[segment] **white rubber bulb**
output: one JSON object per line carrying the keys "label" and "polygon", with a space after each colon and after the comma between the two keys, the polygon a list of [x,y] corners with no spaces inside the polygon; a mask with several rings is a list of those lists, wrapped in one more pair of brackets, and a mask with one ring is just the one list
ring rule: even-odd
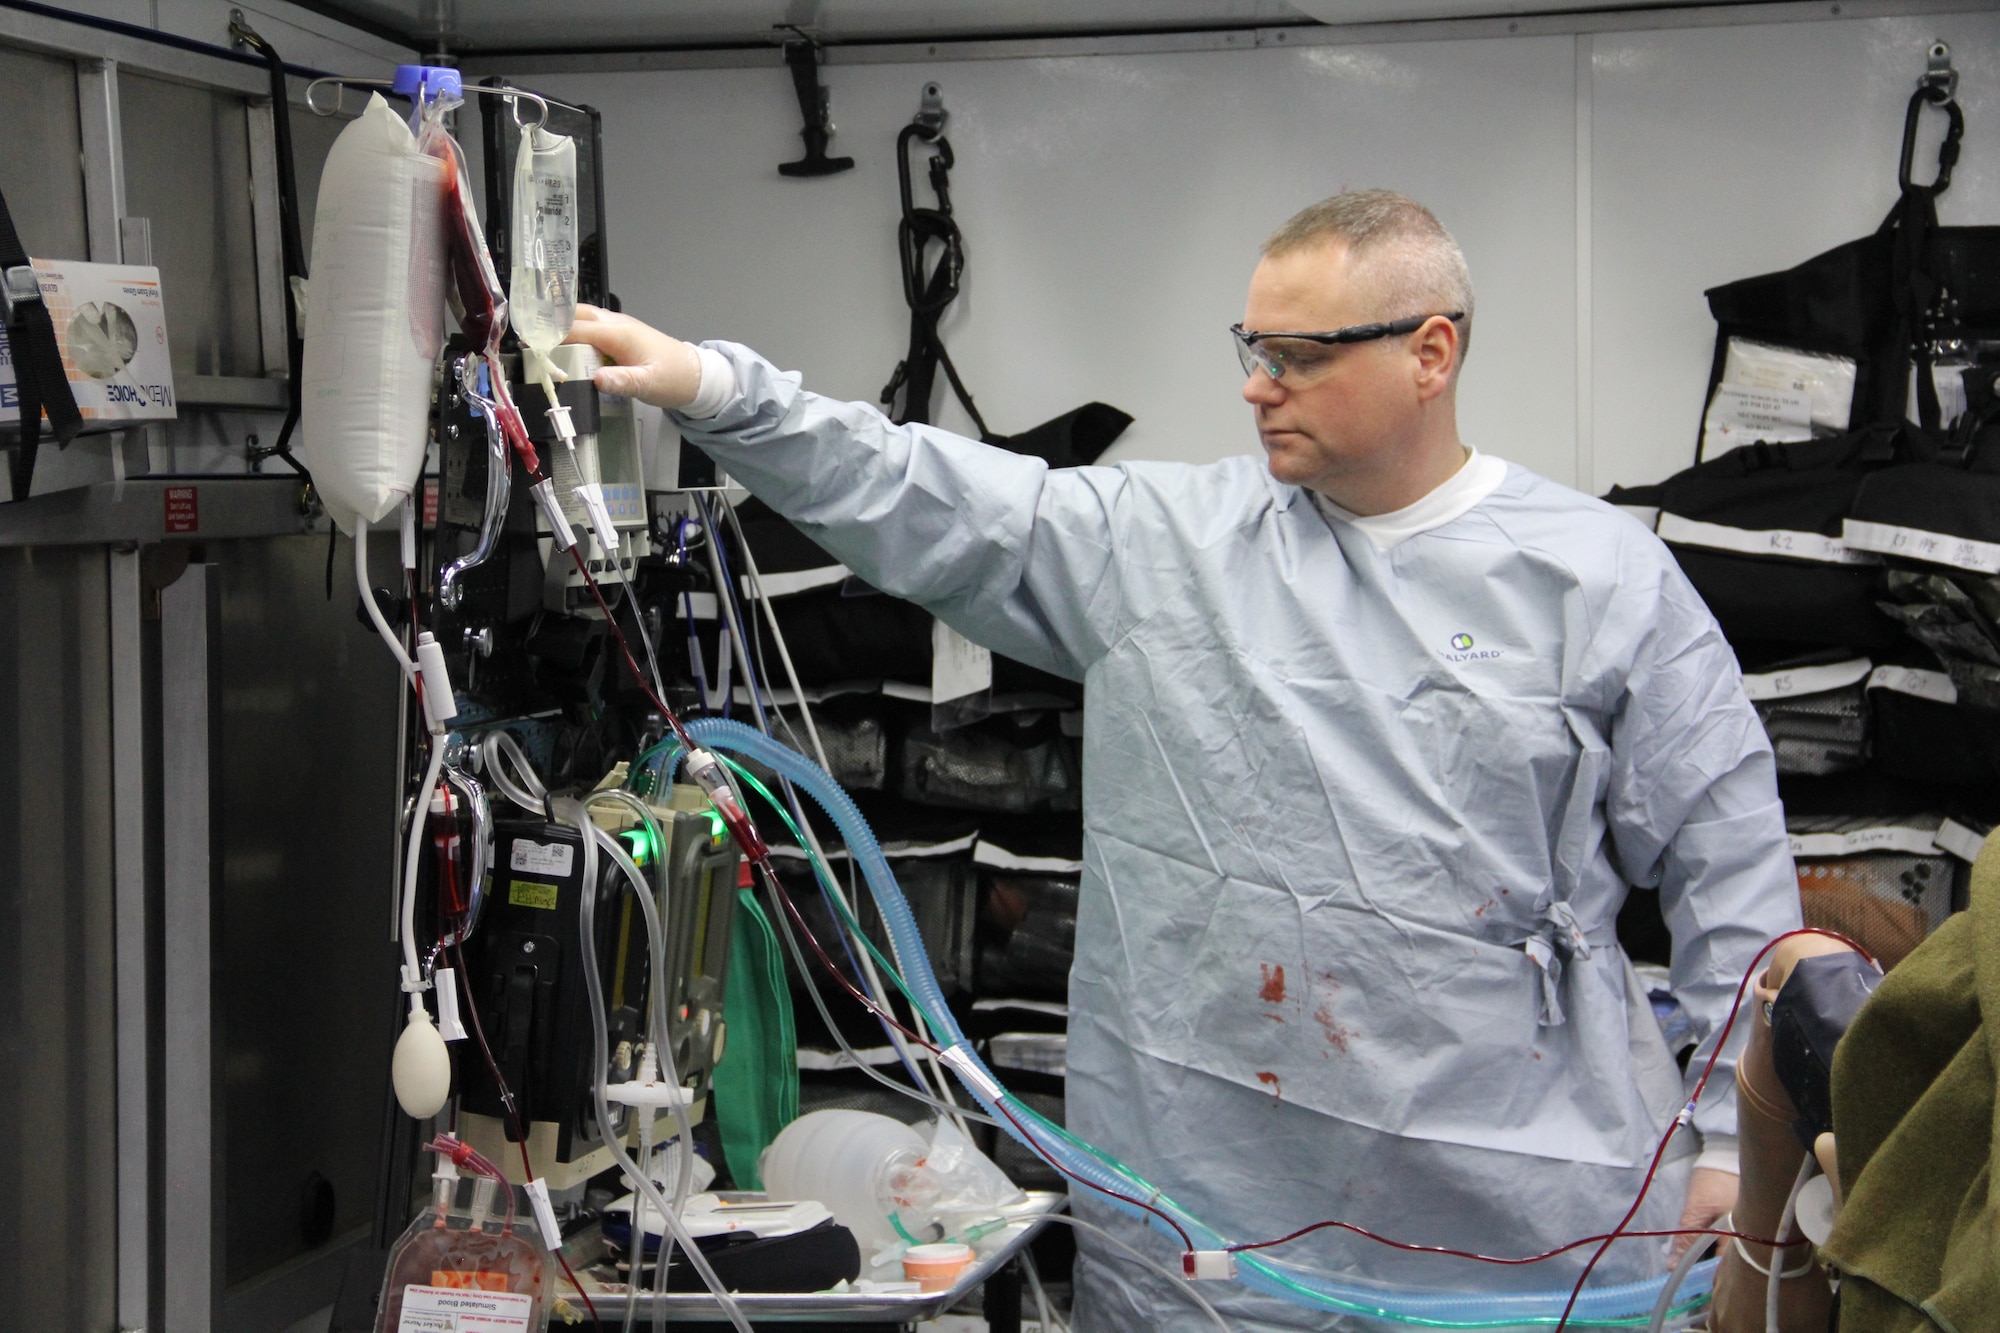
{"label": "white rubber bulb", "polygon": [[419,1005],[412,1010],[407,1024],[395,1047],[392,1064],[392,1083],[401,1108],[414,1119],[429,1119],[442,1110],[450,1094],[451,1065],[447,1047],[426,1009]]}

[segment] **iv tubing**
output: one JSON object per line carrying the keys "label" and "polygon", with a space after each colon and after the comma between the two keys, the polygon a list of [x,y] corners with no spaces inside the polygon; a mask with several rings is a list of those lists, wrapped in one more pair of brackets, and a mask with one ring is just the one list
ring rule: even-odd
{"label": "iv tubing", "polygon": [[[1675,1295],[1688,1273],[1700,1259],[1701,1253],[1707,1247],[1699,1239],[1689,1245],[1670,1274],[1653,1309],[1647,1328],[1647,1333],[1663,1333],[1673,1305]],[[1733,1228],[1733,1219],[1724,1218],[1726,1226]]]}
{"label": "iv tubing", "polygon": [[421,1003],[416,994],[425,987],[416,949],[415,911],[422,842],[425,834],[431,793],[436,789],[444,761],[444,737],[433,735],[431,739],[431,755],[418,798],[412,807],[403,865],[404,875],[401,911],[400,935],[404,959],[404,989],[411,993],[412,1008]]}
{"label": "iv tubing", "polygon": [[[664,930],[655,930],[658,914],[648,914],[649,947],[654,952],[649,1020],[660,1078],[678,1087],[677,1069],[673,1065],[669,1026],[671,1016],[661,998],[667,979],[664,969]],[[676,1101],[673,1109],[678,1137],[683,1145],[673,1198],[675,1213],[683,1212],[693,1184],[692,1126],[685,1107]],[[644,801],[618,787],[592,792],[584,802],[586,810],[601,800],[612,800],[625,806],[639,818],[654,848],[663,850],[667,845],[651,809]],[[592,826],[600,845],[609,850],[637,893],[645,896],[645,881],[617,840]],[[664,1234],[655,1269],[655,1297],[665,1297],[667,1264],[670,1257],[669,1237]],[[669,906],[664,854],[656,853],[652,861],[657,877],[652,891],[658,894],[662,912]],[[665,1306],[656,1300],[653,1321],[656,1330],[664,1324]],[[642,1215],[634,1219],[634,1233],[639,1237],[637,1255],[643,1256]],[[625,1326],[629,1331],[636,1306],[628,1303]],[[642,1129],[650,1130],[650,1120],[642,1122]],[[652,1162],[643,1163],[650,1174]]]}
{"label": "iv tubing", "polygon": [[[734,507],[723,501],[720,506],[737,542],[755,594],[754,600],[760,604],[789,683],[796,698],[802,720],[820,767],[830,773],[830,763],[810,711],[810,706],[796,672],[770,596],[766,595],[760,570]],[[941,1100],[953,1105],[952,1115],[962,1133],[967,1129],[952,1092],[952,1085],[933,1055],[924,1053]],[[823,851],[789,782],[785,786],[807,834],[801,841],[815,855],[824,858]],[[929,1033],[920,1008],[912,1003],[918,1033],[927,1037]],[[887,1004],[887,996],[871,969],[872,990],[879,1002]],[[829,897],[839,898],[851,917],[853,905],[841,897],[837,888],[829,888]],[[758,659],[759,672],[768,688],[768,672],[764,667],[760,648]],[[900,970],[902,958],[893,939],[890,948]],[[899,1047],[899,1052],[907,1061],[908,1053]],[[896,1034],[890,1033],[892,1044],[896,1043]]]}
{"label": "iv tubing", "polygon": [[[870,885],[887,928],[913,964],[906,978],[927,1020],[972,1076],[962,1079],[985,1109],[1015,1123],[1010,1131],[1031,1148],[1107,1195],[1134,1195],[1171,1212],[1201,1237],[1201,1248],[1223,1248],[1223,1239],[1178,1208],[1142,1179],[1019,1105],[1008,1109],[981,1087],[1000,1088],[959,1028],[929,967],[914,921],[880,849],[857,808],[833,780],[803,756],[739,723],[701,718],[688,724],[689,733],[703,745],[750,756],[801,786],[835,819]],[[1391,1321],[1446,1328],[1501,1328],[1556,1323],[1569,1290],[1492,1294],[1412,1289],[1331,1277],[1245,1254],[1239,1256],[1239,1280],[1255,1291],[1318,1308],[1365,1314]],[[1572,1324],[1643,1327],[1649,1318],[1643,1313],[1664,1286],[1663,1277],[1585,1290],[1577,1301]],[[1713,1276],[1713,1260],[1696,1265],[1688,1279],[1696,1296],[1704,1295]],[[1134,1213],[1133,1206],[1113,1198],[1113,1205]]]}
{"label": "iv tubing", "polygon": [[[770,731],[760,694],[767,685],[753,670],[753,656],[737,605],[736,592],[720,538],[719,526],[705,498],[697,496],[696,503],[711,537],[707,543],[709,561],[724,625],[742,657],[753,712],[760,732],[768,738]],[[929,1093],[932,1087],[920,1070],[916,1058],[901,1034],[885,1024],[884,1033],[918,1088]],[[849,950],[849,957],[875,1001],[889,1010],[889,999],[871,958],[857,957]],[[788,780],[784,783],[796,806],[796,796]],[[830,888],[827,892],[838,895],[838,888]],[[814,851],[818,850],[816,843],[810,845]],[[719,502],[727,509],[727,500]]]}
{"label": "iv tubing", "polygon": [[[1783,1256],[1778,1248],[1772,1247],[1766,1286],[1765,1315],[1766,1333],[1780,1333],[1780,1311],[1782,1282],[1786,1274]],[[1775,1238],[1781,1243],[1790,1239],[1796,1219],[1798,1199],[1804,1187],[1816,1173],[1817,1163],[1813,1153],[1807,1152],[1802,1159],[1798,1173],[1785,1205]],[[1809,1263],[1804,1271],[1811,1272]]]}
{"label": "iv tubing", "polygon": [[[594,921],[599,840],[590,834],[596,827],[583,804],[568,797],[554,801],[558,813],[584,834],[584,890],[579,896],[579,913],[582,930],[585,983],[589,995],[593,1038],[593,1099],[604,1141],[620,1168],[632,1179],[635,1188],[658,1211],[737,1333],[754,1333],[734,1299],[714,1271],[677,1212],[671,1209],[653,1181],[632,1161],[618,1135],[610,1132],[611,1118],[606,1088],[609,1059],[608,1027],[605,1019],[603,987],[596,964]],[[664,953],[656,910],[647,893],[640,895],[657,956]],[[663,1074],[672,1066],[662,1063]]]}
{"label": "iv tubing", "polygon": [[[998,1120],[976,1111],[969,1111],[924,1092],[897,1082],[878,1072],[857,1053],[829,1012],[813,970],[799,944],[788,916],[780,909],[773,913],[809,996],[832,1037],[857,1070],[896,1093],[959,1119],[961,1129],[966,1118],[999,1128]],[[796,837],[799,831],[782,804],[746,769],[726,757],[722,760],[733,772],[737,781],[750,787],[770,805]],[[870,953],[877,952],[850,913],[846,914],[838,898],[832,900],[843,913],[844,925]],[[915,1002],[898,971],[877,954],[878,963],[914,1008]],[[813,871],[823,884],[831,875],[823,857],[812,857],[810,863]]]}
{"label": "iv tubing", "polygon": [[405,677],[414,683],[417,669],[382,613],[369,582],[367,559],[368,522],[357,515],[353,537],[355,574],[358,591],[368,616],[394,656]]}
{"label": "iv tubing", "polygon": [[[588,826],[590,836],[611,855],[639,897],[647,923],[652,980],[648,1019],[651,1046],[660,1080],[677,1089],[681,1086],[671,1053],[668,1007],[661,1002],[661,988],[666,984],[664,931],[659,912],[654,908],[647,884],[616,838],[591,821]],[[692,1129],[685,1105],[677,1099],[671,1104],[678,1137],[683,1146],[673,1201],[673,1216],[682,1216],[692,1184]],[[654,1107],[636,1106],[646,1177],[650,1182]],[[643,1197],[635,1187],[634,1232],[637,1238],[631,1269],[632,1287],[637,1288],[638,1265],[643,1256]],[[666,1242],[671,1229],[663,1223],[662,1245],[655,1262],[655,1297],[663,1297],[671,1250]],[[656,1301],[651,1319],[656,1330],[664,1325],[664,1306]],[[630,1329],[637,1303],[628,1301],[625,1328]],[[645,824],[659,847],[656,826],[649,819]]]}

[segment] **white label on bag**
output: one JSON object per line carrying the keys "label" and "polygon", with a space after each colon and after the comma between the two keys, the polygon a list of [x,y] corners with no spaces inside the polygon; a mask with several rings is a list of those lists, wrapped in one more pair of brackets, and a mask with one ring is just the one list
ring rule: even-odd
{"label": "white label on bag", "polygon": [[1947,817],[1942,823],[1934,839],[1939,848],[1968,863],[1976,862],[1988,835],[1980,833]]}
{"label": "white label on bag", "polygon": [[527,1333],[534,1314],[535,1301],[530,1295],[483,1290],[473,1287],[439,1287],[414,1284],[404,1288],[397,1333]]}
{"label": "white label on bag", "polygon": [[1941,564],[1988,574],[2000,573],[2000,544],[1895,525],[1849,518],[1844,523],[1844,538],[1855,549]]}
{"label": "white label on bag", "polygon": [[1789,838],[1791,852],[1796,857],[1823,857],[1846,856],[1869,852],[1898,852],[1915,855],[1935,855],[1940,849],[1933,830],[1905,825],[1885,825],[1843,832],[1791,834]]}
{"label": "white label on bag", "polygon": [[1880,558],[1864,550],[1852,549],[1847,541],[1817,533],[1779,529],[1747,530],[1693,520],[1662,511],[1656,530],[1662,540],[1686,545],[1834,564],[1878,564]]}
{"label": "white label on bag", "polygon": [[1950,676],[1941,672],[1890,665],[1875,668],[1868,680],[1867,689],[1886,689],[1948,705],[1957,704],[1957,693],[1955,684]]}
{"label": "white label on bag", "polygon": [[518,838],[512,842],[510,865],[512,870],[566,877],[571,874],[575,849],[569,843],[541,844],[530,839]]}
{"label": "white label on bag", "polygon": [[1702,457],[1704,462],[1732,449],[1760,440],[1773,443],[1805,441],[1811,438],[1812,399],[1808,391],[1725,382],[1717,385],[1705,418]]}
{"label": "white label on bag", "polygon": [[931,701],[934,705],[991,689],[993,680],[992,651],[974,644],[941,621],[934,621]]}
{"label": "white label on bag", "polygon": [[1747,674],[1743,676],[1743,686],[1749,699],[1760,702],[1789,697],[1824,693],[1854,685],[1869,676],[1873,663],[1865,657],[1844,662],[1792,669],[1773,673]]}

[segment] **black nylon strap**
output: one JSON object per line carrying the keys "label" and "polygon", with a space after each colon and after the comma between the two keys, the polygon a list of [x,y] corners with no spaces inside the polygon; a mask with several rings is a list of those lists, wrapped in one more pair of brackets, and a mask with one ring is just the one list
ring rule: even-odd
{"label": "black nylon strap", "polygon": [[[946,309],[958,295],[964,262],[962,236],[952,215],[948,173],[955,160],[948,140],[934,127],[918,121],[899,132],[897,147],[902,214],[898,229],[898,245],[905,299],[911,313],[909,350],[880,396],[896,423],[930,423],[936,371],[942,367],[950,385],[984,441],[994,439],[946,350],[938,327]],[[919,139],[936,149],[929,163],[929,181],[938,201],[937,208],[918,208],[914,202],[909,163],[909,148]],[[933,244],[940,248],[935,265],[926,277],[924,263]]]}
{"label": "black nylon strap", "polygon": [[[58,342],[47,308],[39,299],[20,303],[6,332],[15,370],[20,409],[20,441],[11,463],[12,497],[23,500],[28,496],[41,440],[44,410],[47,414],[50,431],[59,447],[68,445],[83,423],[63,368]],[[28,257],[20,241],[4,197],[0,193],[0,271],[28,265]]]}

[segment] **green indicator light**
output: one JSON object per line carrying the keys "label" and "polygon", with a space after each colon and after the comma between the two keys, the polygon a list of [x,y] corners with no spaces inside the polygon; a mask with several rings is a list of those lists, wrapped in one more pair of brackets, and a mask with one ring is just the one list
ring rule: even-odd
{"label": "green indicator light", "polygon": [[622,832],[619,837],[627,842],[630,854],[635,864],[642,867],[650,863],[654,858],[652,840],[645,828],[641,827]]}

